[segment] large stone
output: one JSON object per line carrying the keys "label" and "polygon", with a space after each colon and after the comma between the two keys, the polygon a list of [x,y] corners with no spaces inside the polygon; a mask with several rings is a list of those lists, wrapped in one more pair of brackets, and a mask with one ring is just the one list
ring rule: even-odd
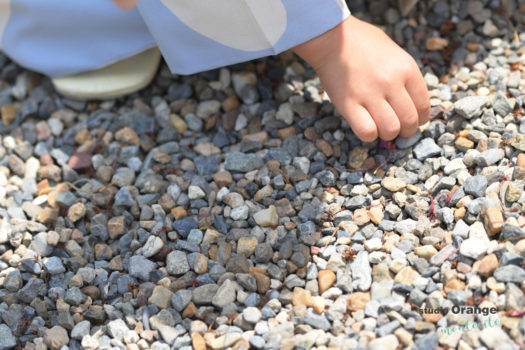
{"label": "large stone", "polygon": [[0,324],[0,350],[5,350],[14,348],[17,344],[16,339],[13,335],[9,327],[5,324]]}
{"label": "large stone", "polygon": [[239,172],[249,172],[261,168],[263,164],[263,160],[254,154],[250,153],[244,153],[236,151],[234,152],[227,153],[224,166],[226,170],[230,171]]}
{"label": "large stone", "polygon": [[181,251],[173,251],[167,255],[167,259],[166,268],[169,274],[176,275],[181,275],[189,271],[190,267],[185,252]]}
{"label": "large stone", "polygon": [[454,103],[454,107],[456,112],[460,115],[467,119],[475,118],[481,115],[483,111],[483,107],[485,106],[489,99],[485,96],[468,96],[463,98],[462,98]]}
{"label": "large stone", "polygon": [[223,283],[218,289],[215,295],[212,300],[212,304],[220,308],[224,307],[226,305],[235,301],[236,297],[236,283],[228,279],[223,282]]}
{"label": "large stone", "polygon": [[319,288],[320,294],[324,293],[327,290],[331,287],[332,287],[336,280],[336,276],[334,272],[330,270],[320,270],[318,274],[318,278]]}
{"label": "large stone", "polygon": [[67,331],[63,327],[59,326],[54,326],[53,328],[45,330],[44,335],[44,342],[50,349],[54,350],[58,350],[63,346],[69,344],[69,339]]}
{"label": "large stone", "polygon": [[149,276],[151,272],[155,269],[156,265],[155,263],[147,259],[141,255],[137,255],[131,257],[129,261],[129,274],[133,277],[138,278],[145,281],[149,281]]}
{"label": "large stone", "polygon": [[271,205],[269,208],[261,210],[253,215],[253,217],[257,224],[261,226],[270,226],[272,227],[277,226],[279,218],[277,211],[275,207],[276,206]]}

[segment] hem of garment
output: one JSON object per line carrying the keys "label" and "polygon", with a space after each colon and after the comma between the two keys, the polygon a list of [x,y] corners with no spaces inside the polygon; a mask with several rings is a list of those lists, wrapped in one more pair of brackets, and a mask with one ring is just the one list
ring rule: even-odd
{"label": "hem of garment", "polygon": [[0,50],[3,54],[9,58],[9,59],[22,67],[27,70],[33,71],[51,78],[60,78],[69,76],[88,72],[97,70],[103,68],[120,61],[132,57],[157,46],[156,43],[153,43],[128,53],[117,55],[109,59],[103,63],[96,65],[92,68],[77,70],[66,71],[65,73],[55,74],[50,74],[37,69],[32,68],[22,62],[24,61],[17,60],[12,57],[4,50]]}
{"label": "hem of garment", "polygon": [[[331,21],[327,22],[317,31],[288,43],[285,47],[277,49],[274,47],[266,50],[271,51],[267,54],[263,55],[257,52],[251,54],[247,52],[245,52],[242,59],[237,58],[231,59],[225,58],[213,65],[205,64],[191,67],[191,69],[187,68],[174,67],[170,64],[169,59],[165,59],[166,62],[172,74],[185,75],[190,75],[227,66],[249,61],[260,58],[270,56],[277,55],[292,48],[311,40],[327,32],[340,24],[351,16],[350,11],[343,11],[343,17],[335,21]],[[159,47],[162,54],[162,47]]]}

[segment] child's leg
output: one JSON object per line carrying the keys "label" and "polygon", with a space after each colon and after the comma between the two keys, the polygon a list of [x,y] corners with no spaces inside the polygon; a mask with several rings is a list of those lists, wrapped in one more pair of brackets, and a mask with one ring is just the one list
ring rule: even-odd
{"label": "child's leg", "polygon": [[388,141],[398,136],[412,136],[419,126],[429,120],[430,106],[428,92],[424,80],[416,63],[410,55],[403,50],[379,29],[354,17],[350,17],[337,27],[310,41],[296,47],[294,51],[314,67],[333,103],[348,122],[358,137],[365,141],[371,141],[378,137]]}

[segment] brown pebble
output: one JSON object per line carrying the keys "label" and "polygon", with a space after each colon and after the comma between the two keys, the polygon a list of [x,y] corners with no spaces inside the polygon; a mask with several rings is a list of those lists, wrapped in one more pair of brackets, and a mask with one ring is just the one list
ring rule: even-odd
{"label": "brown pebble", "polygon": [[45,224],[54,224],[58,218],[59,213],[57,209],[49,208],[45,208],[41,210],[36,219],[39,222]]}
{"label": "brown pebble", "polygon": [[99,299],[101,293],[99,288],[95,286],[91,285],[89,286],[83,287],[81,291],[85,294],[89,296],[93,300]]}
{"label": "brown pebble", "polygon": [[485,226],[487,233],[491,236],[498,234],[501,230],[504,221],[502,213],[499,209],[494,207],[491,207],[486,210],[484,220]]}
{"label": "brown pebble", "polygon": [[116,140],[127,144],[140,145],[140,139],[137,134],[132,128],[128,127],[124,127],[124,128],[120,130],[115,133],[115,138]]}
{"label": "brown pebble", "polygon": [[478,271],[481,276],[487,277],[491,276],[494,270],[495,270],[499,267],[498,260],[495,254],[490,254],[480,260],[475,262],[473,268]]}
{"label": "brown pebble", "polygon": [[520,153],[517,157],[517,166],[520,167],[525,168],[525,153]]}
{"label": "brown pebble", "polygon": [[333,154],[333,149],[331,145],[326,141],[323,139],[318,139],[316,142],[316,147],[327,157],[331,157]]}
{"label": "brown pebble", "polygon": [[446,47],[448,46],[448,40],[440,37],[430,37],[426,42],[426,46],[427,50],[432,51],[438,51],[442,50]]}
{"label": "brown pebble", "polygon": [[171,210],[171,213],[175,219],[176,220],[180,219],[186,216],[187,214],[186,209],[183,209],[185,208],[181,206],[177,206]]}
{"label": "brown pebble", "polygon": [[256,279],[257,289],[259,293],[263,294],[267,292],[269,290],[270,286],[270,278],[260,273],[254,272],[256,273],[251,273],[254,278]]}
{"label": "brown pebble", "polygon": [[444,289],[446,293],[447,292],[451,290],[464,290],[465,288],[465,283],[457,279],[453,279],[447,283]]}
{"label": "brown pebble", "polygon": [[16,112],[17,110],[16,105],[12,104],[8,104],[0,107],[0,112],[3,125],[6,126],[10,125],[15,118],[16,116]]}
{"label": "brown pebble", "polygon": [[302,306],[309,307],[313,305],[313,299],[310,291],[304,289],[300,287],[295,287],[293,291],[292,302],[294,306]]}
{"label": "brown pebble", "polygon": [[96,260],[109,260],[113,257],[113,252],[111,248],[106,244],[105,244],[100,243],[95,245],[94,250]]}
{"label": "brown pebble", "polygon": [[195,332],[194,331],[191,335],[192,342],[193,348],[195,350],[206,350],[206,344],[204,339],[199,333]]}
{"label": "brown pebble", "polygon": [[196,314],[197,310],[197,309],[194,303],[192,302],[190,302],[186,307],[183,312],[182,314],[182,318],[190,318],[194,316]]}
{"label": "brown pebble", "polygon": [[347,306],[348,310],[352,311],[363,310],[368,302],[370,301],[370,293],[368,292],[353,292],[347,299]]}
{"label": "brown pebble", "polygon": [[116,216],[118,217],[113,217],[109,219],[107,225],[109,237],[112,239],[116,239],[117,238],[126,232],[125,220],[125,216]]}
{"label": "brown pebble", "polygon": [[278,133],[279,138],[283,140],[287,137],[295,134],[295,129],[292,125],[292,127],[284,128],[279,130]]}
{"label": "brown pebble", "polygon": [[318,276],[319,288],[321,294],[322,294],[327,290],[332,287],[336,280],[336,276],[334,272],[330,270],[321,270],[318,272]]}

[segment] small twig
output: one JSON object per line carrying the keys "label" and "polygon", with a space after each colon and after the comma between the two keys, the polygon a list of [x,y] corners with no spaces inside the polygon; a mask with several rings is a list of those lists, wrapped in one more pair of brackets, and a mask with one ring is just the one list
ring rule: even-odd
{"label": "small twig", "polygon": [[336,233],[337,233],[340,228],[340,224],[336,226],[334,232],[332,233],[330,237],[325,244],[325,245],[322,252],[324,254],[325,251],[327,247],[332,239],[333,238],[334,238]]}
{"label": "small twig", "polygon": [[450,254],[444,259],[440,262],[443,263],[446,261],[460,250],[460,247],[458,247],[455,251]]}

